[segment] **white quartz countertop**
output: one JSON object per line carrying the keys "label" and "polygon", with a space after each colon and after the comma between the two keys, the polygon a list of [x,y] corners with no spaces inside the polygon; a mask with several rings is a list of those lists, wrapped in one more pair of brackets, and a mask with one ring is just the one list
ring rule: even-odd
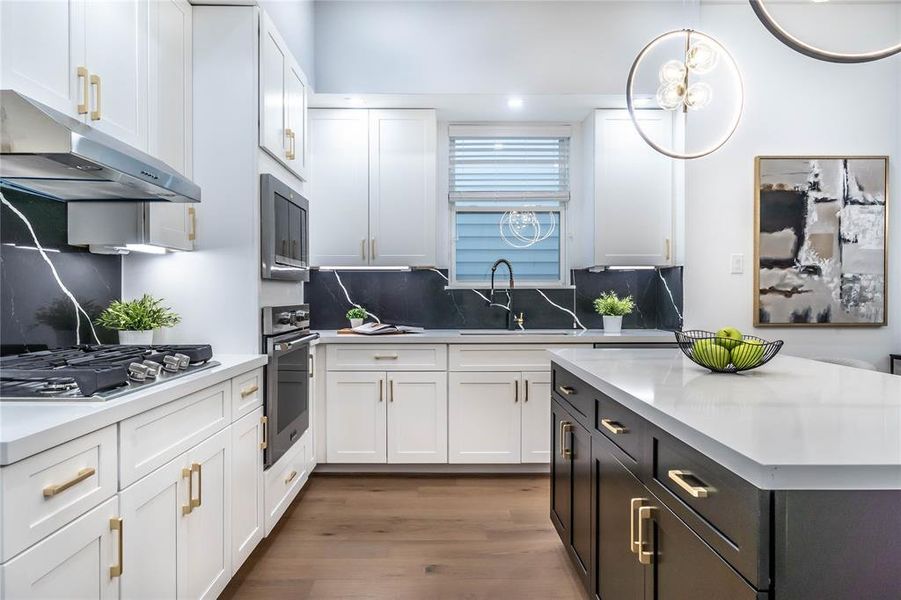
{"label": "white quartz countertop", "polygon": [[222,364],[168,382],[103,402],[88,402],[80,401],[58,402],[42,401],[34,402],[0,401],[0,465],[7,465],[52,447],[229,379],[266,364],[268,359],[265,355],[217,355],[212,359]]}
{"label": "white quartz countertop", "polygon": [[901,377],[788,356],[779,355],[763,367],[737,375],[712,373],[688,360],[679,350],[579,349],[553,350],[552,361],[653,423],[762,489],[901,489]]}
{"label": "white quartz countertop", "polygon": [[606,333],[602,330],[553,330],[527,329],[523,331],[509,332],[505,330],[455,330],[429,329],[419,333],[371,336],[355,334],[340,334],[335,330],[320,330],[318,343],[327,344],[394,344],[403,343],[496,344],[509,343],[532,344],[596,344],[675,343],[674,333],[667,331],[652,329],[625,329],[619,334]]}

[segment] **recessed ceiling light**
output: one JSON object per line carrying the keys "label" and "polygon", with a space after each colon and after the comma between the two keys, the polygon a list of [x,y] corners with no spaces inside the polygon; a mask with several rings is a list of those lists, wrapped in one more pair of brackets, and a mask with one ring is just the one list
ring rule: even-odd
{"label": "recessed ceiling light", "polygon": [[522,98],[516,97],[512,97],[507,100],[507,106],[512,109],[518,109],[522,108],[524,103]]}

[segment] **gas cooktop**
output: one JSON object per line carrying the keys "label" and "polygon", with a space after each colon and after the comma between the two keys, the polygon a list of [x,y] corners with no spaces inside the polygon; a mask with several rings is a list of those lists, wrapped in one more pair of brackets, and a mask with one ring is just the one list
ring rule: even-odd
{"label": "gas cooktop", "polygon": [[104,401],[218,365],[212,358],[212,350],[210,345],[160,345],[154,346],[120,345],[82,345],[76,347],[27,353],[14,356],[0,357],[0,400],[35,401]]}

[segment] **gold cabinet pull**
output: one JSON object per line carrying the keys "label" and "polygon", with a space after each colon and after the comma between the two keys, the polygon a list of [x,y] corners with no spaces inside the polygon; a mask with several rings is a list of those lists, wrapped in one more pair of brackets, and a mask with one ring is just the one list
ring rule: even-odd
{"label": "gold cabinet pull", "polygon": [[291,128],[285,128],[285,134],[287,139],[289,143],[286,152],[286,158],[289,160],[294,160],[294,142],[293,144],[294,133]]}
{"label": "gold cabinet pull", "polygon": [[515,378],[514,383],[514,403],[517,403],[519,400],[519,380]]}
{"label": "gold cabinet pull", "polygon": [[558,391],[562,394],[567,396],[575,394],[575,389],[569,386],[558,386]]}
{"label": "gold cabinet pull", "polygon": [[366,239],[364,238],[365,239],[361,239],[361,259],[365,260],[366,258]]}
{"label": "gold cabinet pull", "polygon": [[529,382],[526,378],[526,380],[524,380],[524,402],[528,403],[529,399]]}
{"label": "gold cabinet pull", "polygon": [[393,378],[388,380],[389,392],[389,401],[393,403],[394,401],[394,382]]}
{"label": "gold cabinet pull", "polygon": [[671,258],[671,241],[669,238],[665,238],[664,242],[665,248],[665,259],[668,263],[669,262]]}
{"label": "gold cabinet pull", "polygon": [[296,470],[292,470],[290,474],[286,477],[285,482],[286,485],[291,483],[297,475],[297,471]]}
{"label": "gold cabinet pull", "polygon": [[609,419],[601,419],[601,425],[610,432],[614,434],[621,434],[629,432],[627,428],[616,421]]}
{"label": "gold cabinet pull", "polygon": [[95,110],[91,111],[90,118],[93,122],[102,118],[102,84],[100,76],[96,74],[91,74],[89,79],[90,81],[90,85],[95,88],[95,100],[96,98]]}
{"label": "gold cabinet pull", "polygon": [[653,563],[654,552],[645,550],[648,541],[645,537],[645,531],[644,522],[651,519],[656,508],[651,506],[640,506],[638,509],[638,555],[640,564],[649,565]]}
{"label": "gold cabinet pull", "polygon": [[268,416],[262,416],[261,419],[263,439],[260,443],[260,449],[264,449],[264,450],[268,448]]}
{"label": "gold cabinet pull", "polygon": [[381,355],[377,354],[373,356],[375,360],[394,360],[398,359],[398,355],[396,354],[391,354]]}
{"label": "gold cabinet pull", "polygon": [[121,518],[111,518],[109,522],[110,531],[118,531],[118,564],[110,567],[110,578],[114,578],[122,575],[124,569],[123,565],[124,553],[124,520]]}
{"label": "gold cabinet pull", "polygon": [[376,257],[376,238],[372,237],[370,241],[370,256],[373,261]]}
{"label": "gold cabinet pull", "polygon": [[79,470],[77,474],[72,478],[60,484],[56,484],[48,486],[43,489],[43,497],[48,498],[52,497],[62,492],[91,477],[97,472],[93,467],[88,467]]}
{"label": "gold cabinet pull", "polygon": [[640,544],[637,538],[635,527],[636,523],[636,514],[637,510],[646,499],[644,498],[632,498],[630,501],[630,550],[633,554],[637,554],[640,549]]}
{"label": "gold cabinet pull", "polygon": [[89,75],[87,68],[83,66],[79,66],[76,70],[77,74],[77,79],[80,80],[82,87],[82,102],[77,105],[77,114],[87,114],[89,110],[89,85],[88,81]]}
{"label": "gold cabinet pull", "polygon": [[711,487],[704,485],[693,485],[684,479],[687,477],[694,479],[700,483],[704,483],[691,473],[690,471],[674,469],[668,471],[668,478],[676,483],[682,489],[695,498],[706,498],[714,491]]}
{"label": "gold cabinet pull", "polygon": [[197,463],[193,463],[191,469],[192,471],[197,473],[198,483],[197,490],[198,488],[198,494],[196,499],[191,498],[192,509],[202,506],[202,465]]}
{"label": "gold cabinet pull", "polygon": [[572,449],[567,446],[566,441],[566,434],[571,431],[573,427],[572,423],[564,422],[562,426],[562,430],[561,441],[563,450],[561,455],[565,458],[572,458],[573,454]]}
{"label": "gold cabinet pull", "polygon": [[241,390],[240,394],[242,398],[244,398],[253,394],[259,390],[259,384],[254,384],[250,386]]}
{"label": "gold cabinet pull", "polygon": [[187,503],[182,506],[182,516],[189,515],[193,510],[193,500],[192,496],[193,492],[193,470],[190,468],[182,468],[182,477],[188,479],[187,492]]}
{"label": "gold cabinet pull", "polygon": [[193,206],[188,208],[188,213],[190,225],[188,236],[189,241],[196,241],[196,210]]}

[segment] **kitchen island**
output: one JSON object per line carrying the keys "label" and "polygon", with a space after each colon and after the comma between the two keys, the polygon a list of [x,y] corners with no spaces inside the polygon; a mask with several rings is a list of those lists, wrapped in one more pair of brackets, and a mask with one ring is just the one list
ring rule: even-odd
{"label": "kitchen island", "polygon": [[555,458],[552,464],[551,518],[592,596],[604,598],[756,598],[801,600],[835,598],[901,598],[901,555],[896,549],[901,530],[901,377],[780,355],[760,369],[738,375],[714,374],[692,363],[677,350],[563,349],[552,352],[552,430]]}

